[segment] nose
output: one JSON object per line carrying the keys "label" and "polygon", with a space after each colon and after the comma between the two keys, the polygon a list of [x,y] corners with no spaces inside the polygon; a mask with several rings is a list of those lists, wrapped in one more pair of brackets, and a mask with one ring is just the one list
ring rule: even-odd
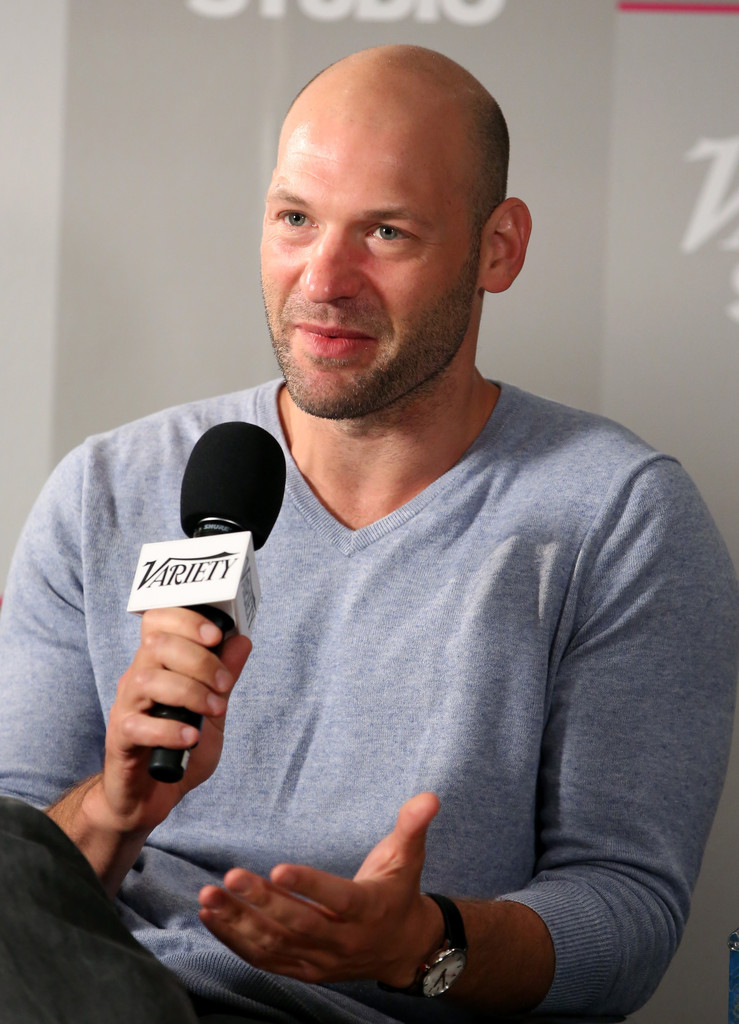
{"label": "nose", "polygon": [[330,302],[345,298],[354,298],[361,289],[362,277],[360,266],[360,255],[350,239],[338,232],[326,231],[312,246],[301,277],[302,290],[306,298],[315,303]]}

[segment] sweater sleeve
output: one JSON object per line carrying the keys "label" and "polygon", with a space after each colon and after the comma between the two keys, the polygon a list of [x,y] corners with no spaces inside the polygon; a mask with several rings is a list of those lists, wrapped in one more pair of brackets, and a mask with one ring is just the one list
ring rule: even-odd
{"label": "sweater sleeve", "polygon": [[80,505],[83,488],[82,456],[78,451],[67,457],[51,476],[34,507],[21,536],[10,572],[0,619],[0,729],[0,791],[38,806],[47,805],[72,784],[100,769],[105,727],[89,656],[86,630],[80,542]]}
{"label": "sweater sleeve", "polygon": [[556,948],[556,978],[539,1012],[628,1013],[643,1005],[656,987],[681,939],[705,844],[723,784],[730,745],[737,666],[737,582],[728,554],[692,482],[675,462],[657,456],[626,481],[616,482],[580,548],[550,664],[550,708],[543,742],[539,787],[539,854],[535,876],[527,888],[504,897],[530,905],[547,924]]}

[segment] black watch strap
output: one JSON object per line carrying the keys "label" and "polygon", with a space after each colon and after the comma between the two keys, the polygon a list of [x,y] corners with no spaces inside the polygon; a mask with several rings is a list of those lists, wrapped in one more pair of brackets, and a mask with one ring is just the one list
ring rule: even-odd
{"label": "black watch strap", "polygon": [[446,896],[429,892],[423,894],[434,900],[441,910],[444,921],[446,938],[450,949],[459,949],[463,951],[467,951],[467,940],[461,913],[453,900]]}

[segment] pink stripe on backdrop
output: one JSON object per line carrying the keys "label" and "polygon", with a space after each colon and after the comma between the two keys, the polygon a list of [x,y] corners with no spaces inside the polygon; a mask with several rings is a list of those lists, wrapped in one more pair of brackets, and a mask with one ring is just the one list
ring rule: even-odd
{"label": "pink stripe on backdrop", "polygon": [[630,12],[711,14],[739,14],[739,3],[728,3],[724,4],[716,3],[674,3],[642,2],[622,0],[618,4],[618,10]]}

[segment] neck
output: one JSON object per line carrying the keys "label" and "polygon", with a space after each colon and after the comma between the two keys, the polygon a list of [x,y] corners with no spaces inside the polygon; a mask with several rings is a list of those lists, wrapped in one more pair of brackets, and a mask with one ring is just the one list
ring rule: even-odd
{"label": "neck", "polygon": [[351,529],[358,529],[382,518],[409,501],[453,466],[481,432],[497,401],[500,389],[483,378],[475,368],[465,383],[446,380],[445,385],[405,406],[354,420],[327,420],[310,415],[297,407],[284,387],[279,393],[278,405],[284,431],[295,462],[316,496],[335,518]]}

